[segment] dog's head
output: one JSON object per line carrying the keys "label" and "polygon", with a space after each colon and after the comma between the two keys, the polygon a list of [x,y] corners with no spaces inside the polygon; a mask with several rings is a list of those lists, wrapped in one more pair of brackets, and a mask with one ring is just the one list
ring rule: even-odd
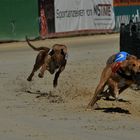
{"label": "dog's head", "polygon": [[49,54],[51,57],[52,61],[54,61],[58,63],[59,64],[63,62],[65,59],[66,61],[66,56],[67,54],[62,50],[64,49],[56,50],[52,49]]}
{"label": "dog's head", "polygon": [[136,56],[131,55],[129,56],[128,56],[126,60],[123,64],[123,67],[126,73],[131,74],[135,74],[140,73],[140,60],[138,60]]}
{"label": "dog's head", "polygon": [[52,75],[58,67],[59,68],[61,66],[66,64],[67,58],[66,59],[67,55],[63,50],[64,49],[57,50],[51,49],[51,51],[47,54],[51,56],[51,59],[49,63],[49,70]]}

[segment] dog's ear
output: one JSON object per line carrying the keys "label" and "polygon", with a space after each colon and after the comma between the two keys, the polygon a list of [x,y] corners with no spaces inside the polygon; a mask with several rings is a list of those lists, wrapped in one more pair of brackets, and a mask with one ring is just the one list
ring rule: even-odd
{"label": "dog's ear", "polygon": [[126,59],[127,60],[133,60],[131,59],[136,60],[137,58],[137,57],[133,55],[128,55]]}

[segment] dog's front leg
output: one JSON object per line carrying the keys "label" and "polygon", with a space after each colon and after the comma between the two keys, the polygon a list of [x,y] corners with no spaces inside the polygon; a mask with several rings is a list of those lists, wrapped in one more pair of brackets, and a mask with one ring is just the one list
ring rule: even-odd
{"label": "dog's front leg", "polygon": [[119,97],[119,91],[118,82],[114,81],[111,77],[108,81],[108,85],[110,86],[110,96],[111,94],[113,98],[114,97],[116,100],[117,101]]}
{"label": "dog's front leg", "polygon": [[38,75],[39,78],[43,78],[45,70],[46,70],[46,64],[43,64],[41,68],[40,73]]}
{"label": "dog's front leg", "polygon": [[60,74],[65,68],[65,66],[61,66],[57,72],[56,72],[53,82],[53,87],[56,87],[58,82],[58,78]]}
{"label": "dog's front leg", "polygon": [[40,70],[40,73],[37,75],[41,78],[43,78],[44,74],[46,70],[49,70],[49,64],[51,61],[51,55],[47,55],[44,60],[44,64],[42,64],[42,66]]}
{"label": "dog's front leg", "polygon": [[115,94],[114,97],[115,95],[115,100],[118,101],[119,97],[119,93],[118,84],[117,83],[115,84],[114,93]]}

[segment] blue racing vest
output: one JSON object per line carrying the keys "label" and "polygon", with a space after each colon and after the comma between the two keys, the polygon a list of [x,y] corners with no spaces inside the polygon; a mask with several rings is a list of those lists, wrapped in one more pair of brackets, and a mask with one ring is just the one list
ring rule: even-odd
{"label": "blue racing vest", "polygon": [[115,62],[121,62],[125,60],[126,60],[126,59],[129,54],[126,52],[122,51],[120,52],[117,54],[116,55],[114,63]]}

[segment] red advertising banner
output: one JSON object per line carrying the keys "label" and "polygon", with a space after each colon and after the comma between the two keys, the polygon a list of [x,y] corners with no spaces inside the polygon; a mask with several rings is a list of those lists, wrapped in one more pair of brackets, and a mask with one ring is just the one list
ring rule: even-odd
{"label": "red advertising banner", "polygon": [[46,36],[48,32],[46,19],[45,12],[43,8],[40,10],[40,15],[41,25],[41,29],[40,33],[41,31],[41,36],[44,37]]}
{"label": "red advertising banner", "polygon": [[140,5],[140,0],[114,0],[113,2],[115,7],[116,6],[135,6],[133,5],[137,6]]}

